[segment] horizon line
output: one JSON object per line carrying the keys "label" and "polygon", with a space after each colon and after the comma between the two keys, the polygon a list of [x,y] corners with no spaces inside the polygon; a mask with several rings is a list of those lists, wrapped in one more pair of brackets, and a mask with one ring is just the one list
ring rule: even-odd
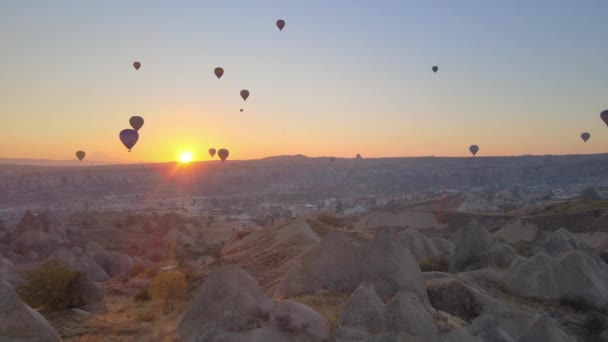
{"label": "horizon line", "polygon": [[[0,157],[0,165],[5,166],[40,166],[55,167],[110,166],[133,165],[166,164],[182,164],[178,161],[147,161],[125,162],[119,162],[95,160],[89,160],[81,162],[77,160],[65,159],[21,158]],[[506,158],[529,157],[557,157],[580,156],[598,156],[607,155],[608,152],[604,153],[574,154],[534,154],[512,155],[493,155],[471,156],[439,156],[435,155],[417,156],[392,156],[370,157],[364,157],[361,159],[371,159],[375,160],[382,159],[415,159],[430,158],[453,159],[464,159],[469,158],[473,159],[486,158]],[[282,158],[297,157],[313,159],[333,158],[338,159],[356,160],[356,157],[318,156],[309,156],[302,154],[296,154],[292,155],[278,155],[247,159],[229,159],[228,162],[233,162],[256,161],[274,158]],[[205,163],[221,161],[215,158],[210,160],[193,160],[187,164]],[[10,163],[10,161],[32,161],[32,164],[14,163]],[[44,162],[48,164],[37,164],[36,162]],[[52,163],[67,163],[57,165]]]}

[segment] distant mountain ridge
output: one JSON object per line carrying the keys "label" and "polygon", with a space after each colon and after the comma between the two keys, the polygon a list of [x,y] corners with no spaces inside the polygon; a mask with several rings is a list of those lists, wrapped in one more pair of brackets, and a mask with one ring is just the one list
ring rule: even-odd
{"label": "distant mountain ridge", "polygon": [[125,163],[120,161],[115,162],[109,161],[87,160],[81,162],[77,160],[64,160],[42,159],[13,158],[0,158],[0,164],[7,165],[17,165],[40,166],[67,166],[90,165],[109,165],[114,164]]}
{"label": "distant mountain ridge", "polygon": [[85,158],[82,162],[78,160],[74,157],[74,159],[62,159],[64,160],[50,159],[24,158],[6,158],[0,157],[0,165],[19,165],[42,166],[76,166],[99,165],[109,165],[122,164],[143,163],[139,161],[134,162],[114,157],[103,152],[99,151],[94,151],[87,154]]}

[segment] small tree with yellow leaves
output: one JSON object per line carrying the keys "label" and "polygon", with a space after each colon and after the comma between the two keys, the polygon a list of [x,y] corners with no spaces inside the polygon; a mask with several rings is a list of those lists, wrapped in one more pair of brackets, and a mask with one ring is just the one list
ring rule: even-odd
{"label": "small tree with yellow leaves", "polygon": [[184,274],[178,271],[165,271],[157,274],[151,281],[149,291],[153,299],[158,300],[162,300],[164,304],[164,311],[168,312],[172,311],[172,305],[171,301],[184,296],[186,291],[187,285]]}

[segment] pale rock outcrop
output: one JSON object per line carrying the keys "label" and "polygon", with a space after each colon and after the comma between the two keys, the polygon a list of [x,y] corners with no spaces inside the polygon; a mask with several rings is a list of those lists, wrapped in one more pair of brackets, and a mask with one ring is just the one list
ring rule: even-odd
{"label": "pale rock outcrop", "polygon": [[388,304],[384,304],[377,294],[371,284],[362,283],[345,304],[339,323],[339,327],[334,334],[335,341],[348,341],[352,340],[369,341],[381,340],[432,341],[439,341],[438,328],[424,305],[416,295],[406,290],[401,291],[394,296]]}
{"label": "pale rock outcrop", "polygon": [[269,298],[262,292],[254,278],[236,266],[223,266],[211,273],[199,290],[190,307],[183,316],[177,328],[176,335],[178,341],[266,341],[270,342],[289,341],[306,341],[315,342],[329,341],[329,330],[327,321],[321,315],[305,305],[291,301],[275,302]]}
{"label": "pale rock outcrop", "polygon": [[45,320],[43,316],[28,306],[21,300],[10,286],[4,282],[0,281],[0,342],[51,342],[62,340],[53,327]]}
{"label": "pale rock outcrop", "polygon": [[372,240],[361,246],[356,244],[346,236],[339,234],[329,234],[319,243],[300,255],[299,259],[293,264],[277,286],[274,297],[283,298],[325,290],[334,292],[347,291],[354,291],[363,280],[373,285],[378,294],[389,296],[393,296],[401,290],[407,290],[416,294],[423,303],[428,303],[421,271],[412,253],[400,243],[394,234],[388,233],[378,233]]}

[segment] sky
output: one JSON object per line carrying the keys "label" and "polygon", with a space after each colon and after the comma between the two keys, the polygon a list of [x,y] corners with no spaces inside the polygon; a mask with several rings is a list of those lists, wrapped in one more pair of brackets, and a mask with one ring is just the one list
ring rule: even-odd
{"label": "sky", "polygon": [[[608,153],[608,129],[599,118],[600,111],[608,109],[608,2],[603,0],[420,1],[358,0],[257,1],[53,0],[0,0],[0,158],[72,159],[76,150],[87,150],[89,158],[153,162],[174,161],[183,150],[193,152],[195,160],[209,160],[209,147],[230,149],[230,159],[249,159],[288,154],[347,157],[446,156],[467,156],[469,144],[480,145],[479,155]],[[117,136],[133,114],[146,119],[137,144],[129,154]],[[226,70],[220,81],[212,72],[219,65]],[[240,99],[240,89],[251,91],[247,102]],[[277,18],[287,21],[282,32],[275,25]],[[586,144],[579,137],[584,130],[592,135]],[[143,64],[138,72],[132,66],[134,60]],[[433,64],[440,67],[436,74],[431,71]]]}

